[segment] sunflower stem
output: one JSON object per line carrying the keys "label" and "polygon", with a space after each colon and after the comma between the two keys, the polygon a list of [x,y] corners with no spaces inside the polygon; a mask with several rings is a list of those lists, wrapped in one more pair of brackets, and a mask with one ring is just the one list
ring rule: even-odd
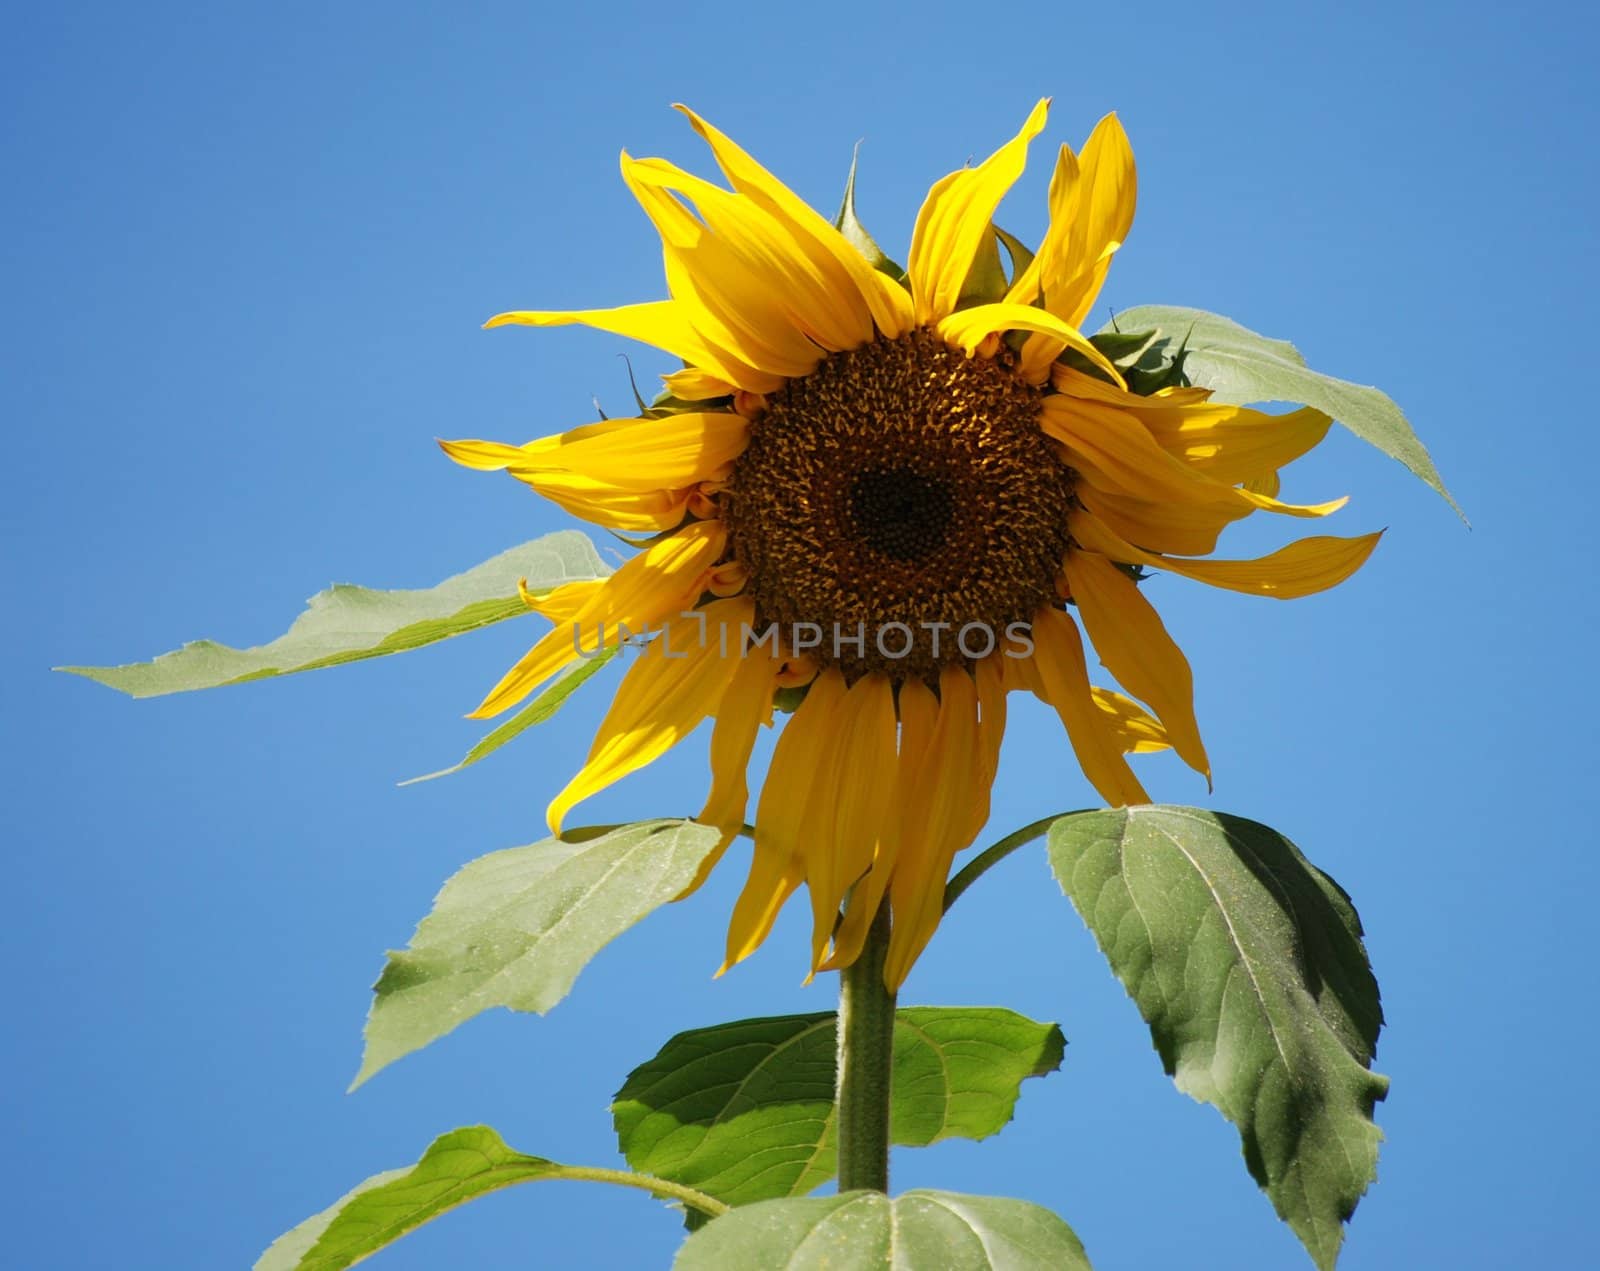
{"label": "sunflower stem", "polygon": [[883,976],[890,929],[888,904],[880,907],[858,959],[841,972],[838,1021],[837,1092],[839,1187],[840,1192],[863,1189],[887,1192],[890,1134],[890,1111],[895,995],[886,989]]}

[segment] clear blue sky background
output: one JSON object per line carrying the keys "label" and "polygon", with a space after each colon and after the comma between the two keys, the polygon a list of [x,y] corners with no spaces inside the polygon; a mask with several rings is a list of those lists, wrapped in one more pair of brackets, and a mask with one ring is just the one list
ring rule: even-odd
{"label": "clear blue sky background", "polygon": [[[1393,1078],[1380,1179],[1353,1222],[1345,1268],[1579,1267],[1593,1254],[1596,869],[1592,827],[1593,472],[1594,22],[1587,7],[1301,6],[916,6],[915,16],[819,2],[802,5],[77,5],[12,8],[0,85],[4,173],[5,679],[7,1033],[4,1066],[6,1261],[21,1268],[245,1267],[271,1238],[373,1171],[409,1162],[441,1130],[487,1121],[523,1150],[589,1163],[613,1160],[607,1103],[624,1074],[677,1028],[831,1005],[828,984],[800,988],[803,925],[792,912],[759,958],[713,984],[740,855],[692,903],[669,908],[604,952],[550,1017],[485,1016],[346,1097],[372,978],[458,864],[531,839],[603,710],[603,690],[466,775],[402,790],[395,781],[454,761],[481,729],[460,717],[535,631],[521,622],[398,659],[212,693],[136,703],[47,667],[144,658],[200,635],[242,645],[273,637],[328,582],[424,586],[566,521],[510,482],[456,470],[432,446],[436,434],[521,439],[627,407],[621,342],[584,332],[479,331],[498,309],[616,304],[661,295],[658,246],[615,175],[619,148],[710,168],[670,101],[692,102],[829,212],[860,137],[862,215],[895,252],[930,181],[1011,135],[1037,95],[1055,95],[1049,147],[1119,109],[1140,159],[1140,214],[1103,300],[1196,304],[1297,342],[1317,367],[1385,387],[1407,408],[1474,523],[1472,532],[1398,466],[1341,434],[1290,474],[1293,496],[1354,495],[1334,532],[1390,528],[1372,564],[1338,593],[1284,606],[1157,578],[1149,587],[1194,661],[1217,794],[1163,759],[1145,766],[1156,797],[1247,814],[1282,828],[1355,895],[1390,1016],[1379,1064]],[[1171,1088],[1131,1007],[1033,850],[1014,857],[956,910],[907,986],[911,1003],[1001,1003],[1062,1025],[1071,1043],[1061,1073],[1028,1085],[1017,1121],[995,1140],[898,1154],[897,1183],[1026,1196],[1066,1215],[1103,1271],[1306,1266],[1244,1170],[1232,1128]],[[373,1261],[387,1271],[450,1265],[663,1266],[678,1238],[676,1218],[643,1196],[563,1183],[518,1189],[458,1211]],[[995,800],[993,834],[1090,799],[1052,715],[1018,702]],[[587,807],[593,821],[693,811],[704,789],[704,739]],[[1046,142],[1005,213],[1029,237],[1042,228]],[[667,368],[634,346],[642,374]]]}

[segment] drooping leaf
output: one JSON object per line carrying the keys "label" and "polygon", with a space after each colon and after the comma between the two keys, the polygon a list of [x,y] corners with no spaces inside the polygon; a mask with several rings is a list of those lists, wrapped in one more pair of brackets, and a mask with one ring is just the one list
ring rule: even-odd
{"label": "drooping leaf", "polygon": [[[633,1169],[682,1183],[735,1206],[769,1198],[803,1195],[834,1176],[836,1168],[835,1073],[835,1016],[832,1012],[746,1020],[682,1033],[671,1039],[654,1058],[631,1073],[612,1105],[621,1150]],[[1065,1045],[1059,1029],[1001,1008],[909,1007],[896,1012],[891,1134],[894,1144],[919,1147],[950,1137],[981,1139],[997,1132],[1011,1119],[1022,1080],[1056,1070]]]}
{"label": "drooping leaf", "polygon": [[843,199],[834,223],[848,241],[879,271],[899,282],[905,282],[907,277],[905,269],[886,255],[864,227],[857,214],[855,202],[855,189],[860,147],[858,143],[854,151]]}
{"label": "drooping leaf", "polygon": [[[387,1171],[366,1180],[328,1208],[277,1239],[256,1262],[253,1271],[339,1271],[362,1260],[444,1212],[490,1192],[519,1183],[546,1179],[607,1182],[661,1194],[663,1189],[651,1180],[619,1171],[566,1165],[511,1150],[487,1125],[456,1129],[436,1139],[413,1168]],[[710,1201],[680,1191],[670,1198],[711,1205]]]}
{"label": "drooping leaf", "polygon": [[1170,349],[1185,348],[1184,371],[1193,384],[1211,389],[1218,399],[1238,404],[1279,401],[1302,403],[1327,413],[1359,437],[1401,463],[1442,496],[1459,515],[1464,515],[1446,488],[1430,456],[1400,408],[1380,390],[1339,379],[1309,369],[1302,355],[1291,343],[1262,336],[1226,318],[1200,310],[1175,306],[1147,305],[1121,311],[1107,329],[1130,332],[1158,329]]}
{"label": "drooping leaf", "polygon": [[683,1245],[674,1263],[674,1271],[730,1271],[735,1268],[783,1268],[787,1271],[1055,1271],[1090,1271],[1090,1264],[1076,1235],[1062,1219],[1044,1208],[1020,1200],[917,1189],[891,1199],[879,1192],[857,1191],[829,1197],[770,1200],[735,1209],[711,1222]]}
{"label": "drooping leaf", "polygon": [[682,893],[720,837],[716,830],[685,821],[649,821],[623,826],[580,842],[555,839],[492,853],[469,863],[448,880],[405,951],[392,951],[374,989],[362,1065],[352,1089],[389,1063],[442,1037],[466,1020],[494,1006],[544,1014],[565,996],[580,971],[602,947],[661,905]]}
{"label": "drooping leaf", "polygon": [[381,591],[342,583],[313,596],[288,631],[270,643],[240,650],[207,640],[196,641],[147,662],[113,667],[64,666],[56,669],[85,677],[138,698],[222,686],[408,651],[528,612],[516,589],[519,578],[526,578],[531,591],[545,591],[570,581],[603,577],[610,572],[587,537],[579,531],[560,531],[507,551],[429,589]]}
{"label": "drooping leaf", "polygon": [[461,761],[448,768],[406,780],[401,785],[411,785],[456,773],[484,758],[534,725],[544,722],[555,715],[565,703],[567,699],[620,650],[620,646],[611,645],[586,656],[564,670],[535,696],[533,700],[487,734],[468,751]]}
{"label": "drooping leaf", "polygon": [[1055,822],[1048,835],[1052,869],[1145,1019],[1166,1070],[1186,1094],[1217,1107],[1239,1130],[1249,1171],[1322,1269],[1334,1267],[1346,1222],[1375,1174],[1380,1132],[1372,1120],[1374,1106],[1387,1092],[1388,1080],[1371,1071],[1382,1015],[1378,989],[1366,956],[1359,919],[1344,891],[1307,861],[1289,840],[1257,822],[1192,808],[1149,806],[1074,814]]}

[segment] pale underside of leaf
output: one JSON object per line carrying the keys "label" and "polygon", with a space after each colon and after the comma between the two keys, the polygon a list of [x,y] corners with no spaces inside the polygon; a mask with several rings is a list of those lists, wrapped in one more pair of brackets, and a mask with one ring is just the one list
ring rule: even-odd
{"label": "pale underside of leaf", "polygon": [[147,662],[111,667],[65,666],[56,669],[87,678],[138,698],[230,685],[408,651],[528,613],[518,594],[518,579],[526,579],[529,590],[542,593],[568,582],[603,577],[610,572],[587,537],[579,531],[561,531],[513,548],[431,588],[383,591],[342,583],[315,595],[285,634],[264,645],[239,650],[210,640],[195,641]]}
{"label": "pale underside of leaf", "polygon": [[781,1268],[785,1271],[1007,1271],[1089,1271],[1089,1262],[1072,1228],[1051,1212],[1025,1201],[933,1191],[910,1191],[892,1199],[878,1192],[853,1192],[827,1197],[762,1201],[722,1215],[684,1243],[674,1264],[674,1271],[731,1271],[735,1268]]}

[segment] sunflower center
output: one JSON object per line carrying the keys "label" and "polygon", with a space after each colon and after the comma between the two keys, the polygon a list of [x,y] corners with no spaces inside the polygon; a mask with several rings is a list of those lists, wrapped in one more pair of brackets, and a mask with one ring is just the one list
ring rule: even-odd
{"label": "sunflower center", "polygon": [[1006,646],[1006,630],[1056,599],[1055,582],[1066,548],[1073,477],[1038,426],[1039,393],[997,360],[964,355],[924,329],[894,341],[882,340],[825,358],[811,375],[787,382],[752,426],[750,444],[735,466],[723,502],[731,555],[747,569],[760,625],[779,624],[782,638],[853,679],[869,671],[883,670],[898,682],[913,676],[931,680],[943,665],[971,662]]}
{"label": "sunflower center", "polygon": [[851,480],[848,503],[859,534],[871,548],[897,561],[911,561],[924,559],[943,545],[956,504],[948,481],[927,477],[907,467],[868,470]]}

